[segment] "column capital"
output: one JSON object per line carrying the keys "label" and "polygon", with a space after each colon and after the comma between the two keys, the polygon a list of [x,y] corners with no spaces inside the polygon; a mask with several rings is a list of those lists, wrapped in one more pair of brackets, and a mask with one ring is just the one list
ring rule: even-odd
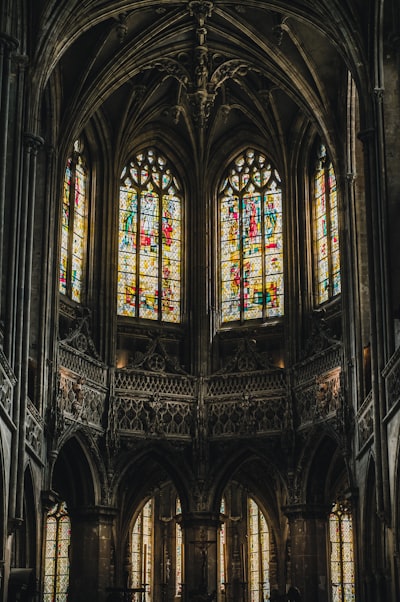
{"label": "column capital", "polygon": [[0,47],[4,47],[10,51],[13,51],[17,49],[19,45],[19,41],[15,38],[3,32],[0,32]]}
{"label": "column capital", "polygon": [[44,143],[44,139],[41,137],[32,133],[26,132],[23,135],[25,147],[29,150],[33,150],[35,153]]}

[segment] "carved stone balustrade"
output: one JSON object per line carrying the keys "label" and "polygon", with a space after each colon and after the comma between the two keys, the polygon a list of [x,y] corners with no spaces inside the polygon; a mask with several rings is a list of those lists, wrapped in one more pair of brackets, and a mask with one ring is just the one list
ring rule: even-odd
{"label": "carved stone balustrade", "polygon": [[360,452],[364,447],[372,440],[374,424],[373,404],[372,391],[371,391],[361,406],[357,414],[358,436],[358,448]]}

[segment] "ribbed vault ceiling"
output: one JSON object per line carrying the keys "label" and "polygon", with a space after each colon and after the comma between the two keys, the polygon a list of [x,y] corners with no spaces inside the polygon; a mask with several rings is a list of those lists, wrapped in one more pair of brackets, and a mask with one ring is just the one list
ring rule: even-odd
{"label": "ribbed vault ceiling", "polygon": [[73,137],[95,116],[108,126],[116,148],[127,154],[134,141],[151,132],[164,132],[183,152],[210,153],[232,136],[267,139],[271,154],[281,160],[280,149],[307,123],[314,122],[328,140],[338,131],[345,97],[345,83],[349,67],[355,73],[364,62],[360,52],[362,35],[360,15],[353,12],[357,4],[327,0],[316,3],[311,1],[283,2],[248,1],[240,3],[223,0],[105,1],[97,0],[60,2],[52,0],[36,18],[37,34],[33,67],[36,74],[37,107],[42,89],[51,82],[56,87],[60,111],[60,133],[70,132]]}

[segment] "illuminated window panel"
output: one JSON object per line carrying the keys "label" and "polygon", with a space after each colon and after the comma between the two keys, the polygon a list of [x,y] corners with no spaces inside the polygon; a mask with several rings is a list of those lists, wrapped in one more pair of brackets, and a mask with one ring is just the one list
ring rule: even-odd
{"label": "illuminated window panel", "polygon": [[315,270],[316,296],[318,304],[323,303],[341,292],[340,258],[339,245],[339,234],[336,179],[332,164],[328,161],[325,146],[320,146],[318,164],[314,176],[313,215],[313,238],[315,257]]}
{"label": "illuminated window panel", "polygon": [[122,171],[120,189],[119,220],[119,247],[117,295],[117,310],[119,315],[176,323],[181,321],[182,224],[182,199],[179,185],[165,159],[150,148],[146,152],[138,154]]}
{"label": "illuminated window panel", "polygon": [[53,507],[47,514],[46,523],[46,536],[44,566],[43,602],[67,602],[68,595],[69,573],[69,551],[71,531],[70,520],[67,511],[65,503],[61,502]]}
{"label": "illuminated window panel", "polygon": [[[183,572],[183,540],[182,529],[178,521],[176,521],[175,530],[176,545],[175,548],[175,595],[180,597],[182,594]],[[179,497],[176,500],[176,517],[180,516],[182,512],[181,507],[181,503]]]}
{"label": "illuminated window panel", "polygon": [[354,555],[353,548],[353,534],[351,510],[347,502],[338,502],[335,503],[332,509],[329,520],[330,542],[330,576],[331,582],[332,602],[355,602],[355,596]]}
{"label": "illuminated window panel", "polygon": [[152,578],[153,536],[152,538],[153,528],[153,500],[151,499],[145,503],[136,519],[132,532],[131,547],[131,558],[132,562],[131,577],[132,588],[146,588],[146,592],[151,594],[152,590],[151,584]]}
{"label": "illuminated window panel", "polygon": [[269,531],[265,516],[257,504],[252,498],[248,498],[248,572],[249,594],[249,602],[262,602],[269,598],[270,593],[269,570]]}
{"label": "illuminated window panel", "polygon": [[223,323],[256,319],[263,319],[284,315],[282,215],[282,198],[280,176],[263,155],[249,148],[235,160],[228,170],[219,190],[220,198],[220,250],[221,314]]}
{"label": "illuminated window panel", "polygon": [[81,302],[85,264],[87,237],[87,198],[88,176],[84,158],[80,151],[81,145],[76,140],[73,155],[68,159],[64,176],[62,210],[59,280],[59,291],[77,302]]}
{"label": "illuminated window panel", "polygon": [[[227,583],[228,579],[227,556],[226,527],[224,519],[221,524],[219,535],[219,555],[220,571],[219,569],[220,586],[221,592],[226,594]],[[220,514],[223,515],[225,514],[225,498],[223,497],[221,501],[220,510]]]}

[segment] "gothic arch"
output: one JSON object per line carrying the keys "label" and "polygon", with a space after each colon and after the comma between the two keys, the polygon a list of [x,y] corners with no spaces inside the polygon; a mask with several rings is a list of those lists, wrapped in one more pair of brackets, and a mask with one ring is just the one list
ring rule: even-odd
{"label": "gothic arch", "polygon": [[101,498],[99,472],[96,468],[96,464],[82,437],[78,434],[76,434],[62,443],[52,470],[51,481],[51,487],[58,494],[62,500],[66,501],[69,508],[80,506],[92,506],[100,502]]}

